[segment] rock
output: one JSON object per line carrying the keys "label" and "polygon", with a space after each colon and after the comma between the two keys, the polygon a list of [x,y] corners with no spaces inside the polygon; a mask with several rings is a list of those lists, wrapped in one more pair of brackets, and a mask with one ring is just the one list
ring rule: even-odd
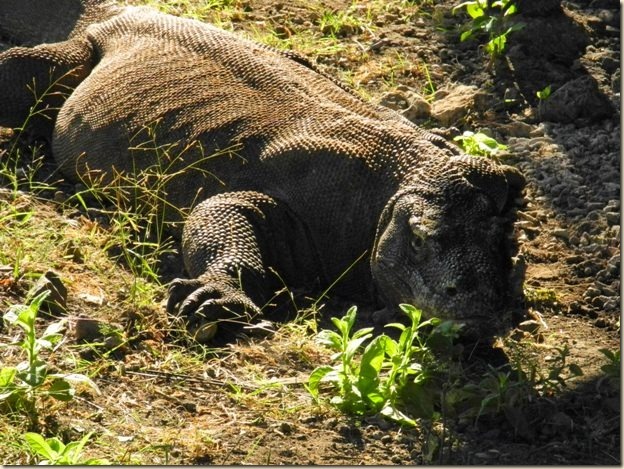
{"label": "rock", "polygon": [[[482,92],[475,86],[459,85],[451,90],[444,98],[434,101],[431,110],[431,116],[444,126],[449,126],[458,123],[472,111],[484,111],[488,106],[489,95]],[[437,92],[435,97],[439,96]]]}
{"label": "rock", "polygon": [[404,110],[409,107],[409,100],[408,96],[404,92],[397,90],[385,93],[380,99],[379,102],[380,105],[387,107],[396,111]]}
{"label": "rock", "polygon": [[384,94],[379,100],[379,104],[399,112],[410,121],[429,118],[431,113],[431,105],[420,95],[406,86],[400,86],[395,90]]}
{"label": "rock", "polygon": [[586,118],[593,121],[609,117],[615,112],[611,103],[599,90],[596,81],[590,76],[583,76],[568,82],[554,91],[548,99],[541,101],[539,109],[539,114],[542,120],[563,123],[569,123],[574,121],[579,118]]}
{"label": "rock", "polygon": [[67,290],[58,273],[52,271],[48,271],[41,276],[29,291],[28,296],[29,298],[33,298],[47,290],[50,292],[46,299],[42,303],[41,308],[42,310],[54,315],[61,315],[66,313],[67,301]]}
{"label": "rock", "polygon": [[411,101],[410,106],[401,113],[404,117],[413,122],[418,120],[425,119],[429,118],[431,114],[431,105],[423,98],[419,96],[419,99],[415,99]]}
{"label": "rock", "polygon": [[619,225],[620,223],[620,217],[619,213],[615,212],[607,212],[606,215],[606,220],[609,226]]}
{"label": "rock", "polygon": [[517,327],[518,329],[529,333],[534,335],[540,332],[541,328],[541,326],[540,322],[533,320],[528,320],[521,322]]}
{"label": "rock", "polygon": [[85,293],[79,293],[78,298],[82,299],[85,303],[96,306],[102,306],[106,304],[106,300],[104,296],[100,295],[93,295]]}
{"label": "rock", "polygon": [[533,128],[531,125],[521,121],[513,121],[506,125],[501,126],[500,128],[506,135],[514,137],[522,137],[524,138],[529,137]]}
{"label": "rock", "polygon": [[293,426],[289,423],[285,421],[280,423],[278,428],[280,432],[287,435],[293,432]]}
{"label": "rock", "polygon": [[122,328],[116,325],[104,322],[97,319],[81,317],[79,317],[73,321],[73,333],[74,337],[77,342],[87,343],[102,342],[105,349],[112,350],[122,346],[126,340]]}

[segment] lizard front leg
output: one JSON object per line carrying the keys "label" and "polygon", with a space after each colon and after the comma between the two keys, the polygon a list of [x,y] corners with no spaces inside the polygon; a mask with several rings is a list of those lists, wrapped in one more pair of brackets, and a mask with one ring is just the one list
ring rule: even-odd
{"label": "lizard front leg", "polygon": [[[217,327],[231,333],[238,331],[244,326],[259,321],[262,317],[262,307],[280,286],[273,275],[269,273],[269,267],[273,267],[286,279],[299,283],[312,272],[316,270],[314,259],[315,255],[308,242],[305,229],[289,210],[273,198],[265,194],[251,191],[244,191],[215,195],[197,206],[192,212],[185,224],[182,243],[185,265],[191,279],[177,279],[172,282],[169,289],[168,312],[188,319],[188,328],[200,342],[208,340],[216,333]],[[300,259],[305,259],[302,265]],[[196,336],[201,331],[201,337]]]}

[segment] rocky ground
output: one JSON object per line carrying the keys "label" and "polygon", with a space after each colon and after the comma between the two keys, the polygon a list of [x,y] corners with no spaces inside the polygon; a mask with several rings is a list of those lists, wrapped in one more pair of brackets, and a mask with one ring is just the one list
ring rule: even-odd
{"label": "rocky ground", "polygon": [[[527,407],[523,425],[514,425],[508,414],[470,421],[448,418],[407,430],[375,417],[354,420],[326,407],[315,407],[300,383],[328,356],[311,344],[306,322],[283,330],[269,340],[233,345],[214,359],[198,360],[195,352],[186,352],[152,331],[125,350],[121,357],[107,357],[95,378],[104,394],[51,410],[46,430],[72,436],[89,429],[99,433],[93,452],[119,463],[390,464],[621,464],[619,386],[614,387],[601,368],[606,361],[599,348],[620,349],[620,7],[610,0],[568,2],[519,0],[515,20],[526,25],[509,36],[506,53],[492,61],[478,40],[458,41],[467,16],[453,13],[454,1],[389,2],[328,0],[321,2],[225,1],[221,9],[204,9],[200,16],[235,31],[283,47],[292,47],[314,58],[323,69],[350,84],[368,99],[391,107],[417,123],[454,138],[466,130],[485,132],[508,147],[496,157],[523,170],[528,182],[516,225],[520,256],[525,264],[526,313],[530,322],[508,332],[508,339],[527,345],[530,355],[547,368],[556,347],[569,346],[568,362],[579,366],[584,376],[570,380],[566,388]],[[29,268],[39,272],[54,267],[70,280],[68,302],[75,316],[82,314],[112,321],[127,313],[123,288],[111,282],[128,275],[121,267],[105,267],[109,282],[95,278],[86,264],[66,255],[63,261],[48,266],[45,258],[30,259]],[[46,203],[4,196],[16,206],[36,207],[59,233],[74,224],[83,232],[96,229],[85,218],[63,219]],[[0,300],[9,305],[22,300],[29,279],[14,279],[6,268],[0,271]],[[135,317],[162,317],[162,310],[152,304],[132,313]],[[4,240],[2,264],[13,265],[13,245]],[[7,451],[3,462],[26,461],[23,453]],[[175,14],[189,13],[183,1],[165,7]],[[550,97],[541,100],[535,94],[550,85]],[[19,425],[2,423],[5,438]],[[8,130],[3,148],[14,148]]]}

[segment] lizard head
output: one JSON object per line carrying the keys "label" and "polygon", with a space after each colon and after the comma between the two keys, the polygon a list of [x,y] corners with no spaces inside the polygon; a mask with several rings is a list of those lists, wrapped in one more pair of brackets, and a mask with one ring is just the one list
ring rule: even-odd
{"label": "lizard head", "polygon": [[394,309],[399,303],[409,303],[421,309],[425,316],[455,320],[464,324],[462,335],[472,338],[484,338],[500,332],[505,323],[504,309],[513,288],[512,275],[511,204],[524,185],[524,177],[513,168],[496,164],[484,159],[464,156],[455,156],[442,161],[435,161],[433,167],[421,168],[418,174],[409,178],[387,204],[380,218],[371,260],[371,269],[378,291],[389,309]]}

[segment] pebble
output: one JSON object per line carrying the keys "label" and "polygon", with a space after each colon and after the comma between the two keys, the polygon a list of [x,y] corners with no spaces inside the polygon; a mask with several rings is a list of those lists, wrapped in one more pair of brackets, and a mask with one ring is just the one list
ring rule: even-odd
{"label": "pebble", "polygon": [[607,212],[606,215],[606,220],[609,226],[613,226],[621,224],[620,223],[620,214],[617,212]]}
{"label": "pebble", "polygon": [[61,315],[66,313],[67,303],[67,288],[57,272],[51,270],[44,273],[35,283],[29,291],[27,296],[31,299],[47,290],[50,292],[41,305],[41,310],[57,315]]}

